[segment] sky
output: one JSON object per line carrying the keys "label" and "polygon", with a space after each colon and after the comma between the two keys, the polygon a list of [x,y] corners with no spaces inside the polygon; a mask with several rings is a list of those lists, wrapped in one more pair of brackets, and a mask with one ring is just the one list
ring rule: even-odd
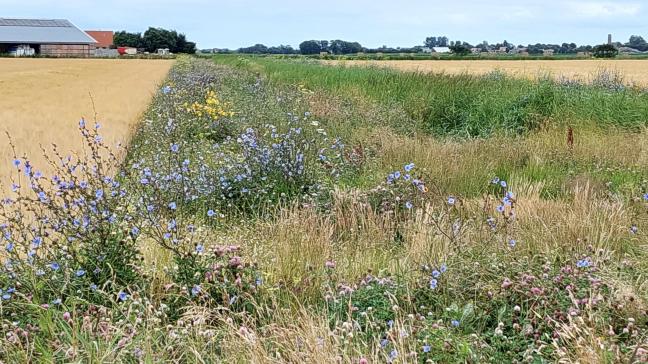
{"label": "sky", "polygon": [[295,46],[307,39],[340,39],[359,42],[365,47],[421,45],[427,36],[447,36],[452,40],[460,40],[475,44],[484,41],[495,43],[505,40],[515,44],[574,42],[578,44],[598,44],[606,42],[608,33],[612,33],[615,41],[627,41],[630,35],[636,34],[648,38],[648,0],[601,1],[597,0],[462,0],[447,1],[426,0],[335,0],[319,1],[297,0],[94,0],[0,0],[0,18],[61,18],[68,19],[84,30],[124,30],[142,32],[151,26],[173,29],[186,34],[188,39],[197,42],[199,48],[236,48],[261,43],[269,46],[283,44]]}

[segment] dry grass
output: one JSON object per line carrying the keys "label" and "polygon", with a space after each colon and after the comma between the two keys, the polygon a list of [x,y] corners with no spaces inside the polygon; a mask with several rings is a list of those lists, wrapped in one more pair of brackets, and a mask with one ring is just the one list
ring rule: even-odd
{"label": "dry grass", "polygon": [[[19,156],[27,155],[38,168],[44,165],[40,145],[48,147],[54,142],[63,151],[79,151],[82,147],[77,128],[80,118],[94,120],[95,112],[102,126],[102,135],[108,144],[128,141],[130,132],[147,106],[158,85],[165,77],[171,65],[172,61],[126,60],[35,59],[0,59],[0,132],[8,131],[11,135]],[[6,185],[11,154],[6,138],[3,134],[0,138],[0,183]]]}
{"label": "dry grass", "polygon": [[[397,272],[405,267],[414,267],[423,262],[442,261],[453,252],[450,242],[436,231],[428,218],[438,206],[428,206],[410,220],[404,235],[404,250],[397,253],[393,240],[397,223],[371,210],[356,189],[335,191],[331,215],[322,215],[310,209],[293,208],[283,211],[277,221],[252,228],[249,250],[254,251],[258,261],[266,262],[272,278],[285,284],[298,294],[314,293],[322,283],[313,277],[323,278],[325,261],[334,260],[337,264],[336,273],[347,280],[370,271]],[[648,138],[648,132],[632,133],[608,131],[606,139],[596,130],[578,130],[575,147],[570,152],[564,141],[565,129],[540,131],[529,137],[463,141],[441,140],[428,137],[414,138],[401,137],[382,130],[373,135],[374,147],[383,152],[383,161],[389,168],[413,161],[425,175],[437,178],[434,182],[453,190],[457,188],[472,189],[471,184],[486,185],[495,172],[496,165],[513,164],[527,158],[530,165],[545,165],[547,160],[571,159],[574,163],[585,164],[610,161],[626,168],[647,168],[644,149],[638,147]],[[634,240],[628,241],[628,229],[632,222],[632,214],[628,203],[607,197],[607,190],[587,175],[563,186],[565,195],[556,199],[547,199],[539,196],[544,184],[514,172],[508,181],[519,198],[517,209],[517,235],[523,243],[518,248],[529,254],[567,254],[571,251],[585,252],[589,247],[611,251],[621,255],[636,247]],[[463,240],[471,243],[483,241],[482,233],[471,225],[464,233]],[[484,198],[475,197],[467,200],[473,214],[478,215]],[[307,274],[316,271],[320,274]]]}
{"label": "dry grass", "polygon": [[465,73],[476,74],[484,74],[498,70],[517,76],[532,78],[549,73],[557,77],[563,76],[569,79],[578,79],[586,81],[603,69],[617,71],[625,77],[626,81],[648,86],[648,62],[644,60],[516,60],[443,60],[411,61],[407,60],[399,61],[362,61],[325,61],[329,64],[344,64],[350,66],[366,66],[389,67],[401,70],[428,73],[434,72],[438,73],[459,74]]}

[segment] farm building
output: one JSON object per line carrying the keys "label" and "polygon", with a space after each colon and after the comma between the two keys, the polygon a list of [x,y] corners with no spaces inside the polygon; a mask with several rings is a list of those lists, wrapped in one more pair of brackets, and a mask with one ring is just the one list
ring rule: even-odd
{"label": "farm building", "polygon": [[[94,56],[96,40],[66,20],[58,19],[14,19],[0,18],[0,53],[13,53],[17,55],[23,54],[28,55],[32,53],[40,55],[56,57],[89,57]],[[19,54],[17,50],[22,50]]]}
{"label": "farm building", "polygon": [[448,47],[433,47],[432,50],[433,53],[450,53],[450,48]]}
{"label": "farm building", "polygon": [[114,48],[114,35],[113,31],[105,31],[87,30],[84,32],[97,41],[95,45],[96,48],[107,49]]}

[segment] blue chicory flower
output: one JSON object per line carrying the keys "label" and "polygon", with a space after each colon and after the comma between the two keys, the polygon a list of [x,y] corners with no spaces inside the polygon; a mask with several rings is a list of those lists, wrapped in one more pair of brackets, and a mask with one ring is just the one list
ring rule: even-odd
{"label": "blue chicory flower", "polygon": [[128,299],[129,295],[126,293],[122,291],[121,290],[118,294],[118,299],[121,301],[126,301]]}
{"label": "blue chicory flower", "polygon": [[191,291],[192,296],[197,296],[201,291],[202,290],[200,285],[194,285]]}
{"label": "blue chicory flower", "polygon": [[433,290],[437,288],[438,287],[438,283],[437,279],[433,278],[431,278],[429,283],[430,285],[430,289],[434,289]]}

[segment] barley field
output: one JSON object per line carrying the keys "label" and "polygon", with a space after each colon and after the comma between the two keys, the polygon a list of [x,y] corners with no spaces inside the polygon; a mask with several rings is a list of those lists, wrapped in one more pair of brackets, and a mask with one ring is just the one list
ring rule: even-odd
{"label": "barley field", "polygon": [[348,61],[323,61],[327,64],[341,64],[349,66],[365,66],[388,67],[404,71],[430,73],[464,74],[463,73],[482,75],[498,70],[519,77],[534,78],[545,75],[588,81],[604,69],[624,76],[625,82],[648,86],[648,62],[644,60],[503,60],[428,60],[424,61],[396,60],[392,61],[360,60],[350,60]]}
{"label": "barley field", "polygon": [[[107,143],[127,142],[131,131],[148,104],[158,85],[165,77],[172,63],[168,61],[122,60],[40,59],[22,59],[0,58],[0,141],[0,162],[4,166],[9,165],[12,155],[5,132],[9,132],[19,156],[30,155],[35,164],[43,165],[40,146],[48,147],[53,143],[58,145],[62,151],[79,150],[82,146],[79,140],[69,136],[77,134],[78,122],[82,117],[93,123],[95,116],[104,128],[103,135]],[[3,167],[0,171],[0,182],[6,182],[7,169]]]}

